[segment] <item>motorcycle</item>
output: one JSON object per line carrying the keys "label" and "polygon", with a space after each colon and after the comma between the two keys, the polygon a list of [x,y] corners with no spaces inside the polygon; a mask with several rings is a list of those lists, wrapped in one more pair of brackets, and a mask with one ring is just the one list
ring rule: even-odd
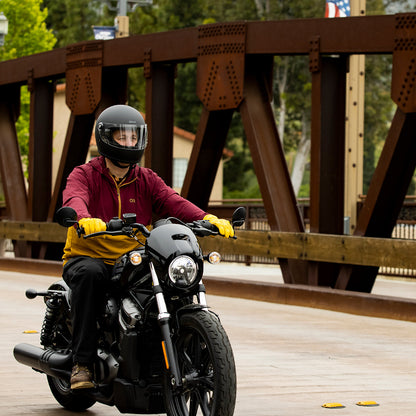
{"label": "motorcycle", "polygon": [[[201,220],[186,224],[175,218],[158,220],[150,232],[144,225],[137,223],[135,214],[124,214],[122,219],[116,218],[109,221],[106,231],[85,235],[77,220],[77,214],[72,208],[64,207],[57,211],[57,221],[64,227],[76,226],[79,238],[91,238],[102,235],[113,236],[121,235],[136,239],[138,248],[123,255],[116,261],[102,312],[97,321],[98,334],[97,354],[93,369],[94,389],[70,390],[72,362],[71,290],[63,280],[57,281],[45,291],[27,290],[26,295],[30,300],[43,295],[46,307],[40,338],[41,347],[23,343],[15,346],[14,355],[17,361],[45,374],[52,394],[63,407],[72,411],[84,411],[97,402],[116,407],[121,413],[152,414],[165,413],[169,416],[233,416],[236,397],[236,372],[232,347],[218,316],[207,307],[206,292],[202,280],[204,259],[215,264],[221,257],[216,251],[203,256],[197,237],[217,235],[219,230],[207,221]],[[233,227],[241,226],[245,220],[245,209],[241,207],[234,212],[232,220]],[[144,246],[139,244],[138,233],[147,238]]]}

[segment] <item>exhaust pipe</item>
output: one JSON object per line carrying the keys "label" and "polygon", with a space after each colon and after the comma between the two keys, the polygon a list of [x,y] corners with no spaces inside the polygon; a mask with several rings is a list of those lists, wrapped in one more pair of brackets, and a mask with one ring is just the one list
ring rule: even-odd
{"label": "exhaust pipe", "polygon": [[19,362],[41,372],[54,377],[64,378],[69,378],[71,373],[72,363],[72,353],[65,354],[63,353],[57,352],[51,349],[45,349],[25,343],[22,343],[15,346],[13,351],[15,359]]}

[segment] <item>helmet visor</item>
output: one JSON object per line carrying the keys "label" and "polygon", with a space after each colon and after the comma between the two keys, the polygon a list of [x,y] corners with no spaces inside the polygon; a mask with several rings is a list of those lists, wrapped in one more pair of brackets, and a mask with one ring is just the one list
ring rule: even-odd
{"label": "helmet visor", "polygon": [[136,149],[141,150],[145,149],[147,141],[147,125],[142,125],[138,126],[134,124],[123,124],[111,128],[111,138],[115,144],[119,146],[124,147],[131,149]]}

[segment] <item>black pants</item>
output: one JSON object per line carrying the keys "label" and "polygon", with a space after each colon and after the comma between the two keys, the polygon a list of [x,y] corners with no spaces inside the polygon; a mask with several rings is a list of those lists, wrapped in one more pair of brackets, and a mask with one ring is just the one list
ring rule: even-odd
{"label": "black pants", "polygon": [[68,261],[63,270],[63,277],[65,281],[72,290],[71,309],[71,314],[73,329],[73,357],[74,363],[85,365],[92,364],[95,360],[97,349],[97,316],[104,308],[104,297],[111,274],[112,266],[106,265],[102,260],[86,257],[77,257]]}

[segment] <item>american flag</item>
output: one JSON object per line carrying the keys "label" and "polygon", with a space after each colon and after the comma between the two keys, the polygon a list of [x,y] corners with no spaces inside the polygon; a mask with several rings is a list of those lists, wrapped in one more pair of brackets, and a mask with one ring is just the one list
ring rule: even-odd
{"label": "american flag", "polygon": [[333,18],[334,17],[345,17],[350,16],[350,1],[348,0],[326,0],[326,6],[325,17]]}

